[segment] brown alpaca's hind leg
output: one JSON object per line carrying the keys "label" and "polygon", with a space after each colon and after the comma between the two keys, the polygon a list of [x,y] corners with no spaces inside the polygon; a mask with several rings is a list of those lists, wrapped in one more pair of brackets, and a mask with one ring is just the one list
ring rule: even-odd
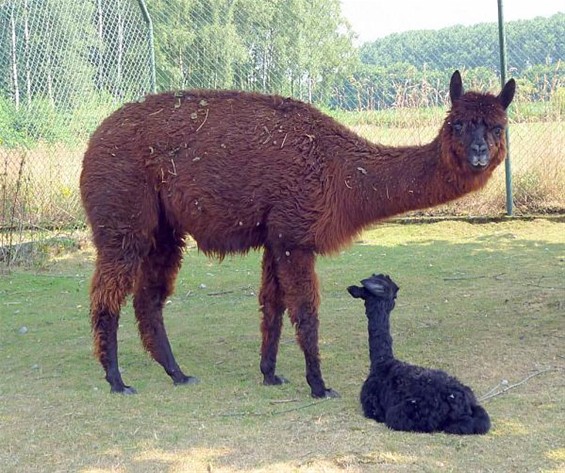
{"label": "brown alpaca's hind leg", "polygon": [[91,286],[91,321],[94,339],[94,351],[104,369],[106,374],[105,378],[111,386],[111,392],[117,392],[127,394],[135,394],[135,389],[124,384],[119,370],[117,332],[121,305],[132,288],[135,271],[135,266],[122,263],[117,259],[99,254]]}
{"label": "brown alpaca's hind leg", "polygon": [[321,373],[318,343],[318,324],[319,290],[317,277],[314,270],[315,256],[311,251],[293,249],[285,251],[278,261],[277,272],[279,281],[284,297],[284,302],[289,311],[291,321],[296,328],[298,342],[304,353],[306,368],[306,377],[311,389],[312,396],[316,398],[329,397],[338,397],[338,393],[326,387]]}
{"label": "brown alpaca's hind leg", "polygon": [[134,292],[133,304],[140,334],[144,347],[158,363],[162,365],[175,384],[185,384],[198,382],[196,378],[185,375],[178,365],[173,354],[164,325],[162,310],[166,299],[173,291],[176,277],[181,261],[184,243],[182,239],[174,237],[172,229],[162,222],[156,233],[155,247],[151,250],[143,262],[135,285]]}
{"label": "brown alpaca's hind leg", "polygon": [[262,339],[260,368],[264,378],[263,385],[278,385],[288,381],[286,379],[275,374],[277,356],[282,326],[282,319],[285,309],[283,298],[276,272],[276,262],[273,253],[269,248],[265,248],[262,266],[262,282],[259,297],[260,306],[263,314],[261,324]]}

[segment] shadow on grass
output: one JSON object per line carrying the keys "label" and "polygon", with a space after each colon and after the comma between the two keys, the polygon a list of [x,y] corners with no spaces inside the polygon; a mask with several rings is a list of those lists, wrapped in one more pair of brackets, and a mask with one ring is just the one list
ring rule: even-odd
{"label": "shadow on grass", "polygon": [[278,367],[292,382],[280,387],[262,387],[258,368],[260,336],[256,294],[260,277],[260,253],[230,258],[219,264],[192,250],[186,254],[176,291],[164,310],[168,332],[180,365],[203,381],[199,386],[173,387],[165,373],[141,349],[130,303],[124,308],[120,332],[120,358],[125,380],[140,389],[138,397],[110,396],[100,368],[91,355],[87,286],[93,264],[77,255],[54,264],[47,272],[16,271],[0,279],[2,382],[0,389],[1,444],[0,461],[8,471],[223,471],[228,472],[331,471],[532,471],[560,469],[563,414],[559,399],[564,372],[554,370],[486,403],[494,428],[485,438],[396,433],[363,418],[358,403],[358,392],[367,373],[368,356],[363,305],[349,296],[344,288],[375,272],[389,273],[401,287],[392,323],[396,355],[403,360],[450,371],[481,395],[503,380],[513,383],[544,367],[563,368],[563,322],[565,314],[565,247],[563,225],[531,222],[519,224],[475,226],[445,223],[414,227],[380,227],[364,235],[362,241],[333,258],[319,258],[317,269],[322,285],[322,306],[320,312],[320,349],[326,382],[342,394],[341,400],[311,401],[304,377],[304,361],[287,318],[282,336]]}

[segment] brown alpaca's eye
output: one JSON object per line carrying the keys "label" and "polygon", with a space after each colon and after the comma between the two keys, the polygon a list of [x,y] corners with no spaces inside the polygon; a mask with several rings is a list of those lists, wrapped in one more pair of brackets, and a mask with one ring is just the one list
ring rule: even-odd
{"label": "brown alpaca's eye", "polygon": [[501,138],[500,137],[502,133],[503,129],[501,126],[495,126],[492,131],[493,135],[497,138]]}
{"label": "brown alpaca's eye", "polygon": [[457,121],[452,124],[452,128],[455,133],[460,134],[463,130],[463,123],[459,121]]}

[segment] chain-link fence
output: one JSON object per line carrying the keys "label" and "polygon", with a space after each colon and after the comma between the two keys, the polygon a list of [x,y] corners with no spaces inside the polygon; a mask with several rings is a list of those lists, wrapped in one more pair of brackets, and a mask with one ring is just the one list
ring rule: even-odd
{"label": "chain-link fence", "polygon": [[78,189],[81,160],[89,135],[104,117],[125,101],[136,99],[149,91],[151,78],[150,47],[147,25],[138,4],[128,1],[13,0],[0,3],[0,247],[0,259],[9,260],[17,257],[16,253],[22,240],[43,238],[43,229],[65,229],[81,224],[83,218]]}
{"label": "chain-link fence", "polygon": [[[391,145],[420,143],[430,140],[437,132],[448,106],[448,82],[453,69],[461,69],[466,88],[496,91],[500,88],[499,31],[494,17],[489,24],[396,34],[356,47],[350,26],[340,13],[340,0],[147,0],[147,11],[142,0],[0,0],[0,247],[5,249],[30,238],[30,231],[45,228],[63,229],[84,224],[77,185],[82,156],[89,135],[103,118],[125,101],[134,100],[155,89],[226,88],[278,93],[312,102],[370,139]],[[511,108],[510,146],[515,214],[565,211],[565,61],[565,13],[559,13],[551,17],[506,24],[509,74],[518,80],[518,94]],[[500,170],[485,190],[432,212],[436,214],[499,215],[505,212],[504,172]]]}

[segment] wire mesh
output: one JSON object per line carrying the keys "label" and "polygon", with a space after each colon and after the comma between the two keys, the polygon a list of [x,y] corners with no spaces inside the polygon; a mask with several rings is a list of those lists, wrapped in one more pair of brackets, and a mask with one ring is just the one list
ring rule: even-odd
{"label": "wire mesh", "polygon": [[[146,0],[154,28],[152,39],[138,0],[0,0],[0,231],[0,248],[9,245],[16,229],[21,233],[34,228],[65,228],[83,223],[78,187],[81,160],[88,137],[104,117],[124,102],[137,99],[152,90],[152,76],[155,72],[157,89],[225,88],[276,93],[314,103],[367,138],[389,145],[410,145],[429,141],[437,133],[448,107],[448,79],[454,69],[461,69],[466,88],[498,92],[500,84],[497,17],[488,24],[395,34],[357,47],[350,25],[341,14],[340,0]],[[565,208],[565,122],[565,13],[550,17],[507,24],[508,75],[517,78],[518,92],[510,112],[510,148],[514,181],[515,213],[563,212]],[[426,212],[438,215],[499,215],[504,213],[504,172],[499,170],[486,189],[449,205]],[[152,71],[152,54],[156,60],[156,71]]]}
{"label": "wire mesh", "polygon": [[127,0],[77,2],[70,0],[19,0],[0,3],[0,192],[0,235],[2,247],[10,247],[15,234],[20,238],[29,238],[29,230],[66,228],[80,223],[82,219],[78,182],[83,153],[89,135],[106,115],[125,101],[137,98],[150,90],[149,49],[147,31],[137,4]]}

